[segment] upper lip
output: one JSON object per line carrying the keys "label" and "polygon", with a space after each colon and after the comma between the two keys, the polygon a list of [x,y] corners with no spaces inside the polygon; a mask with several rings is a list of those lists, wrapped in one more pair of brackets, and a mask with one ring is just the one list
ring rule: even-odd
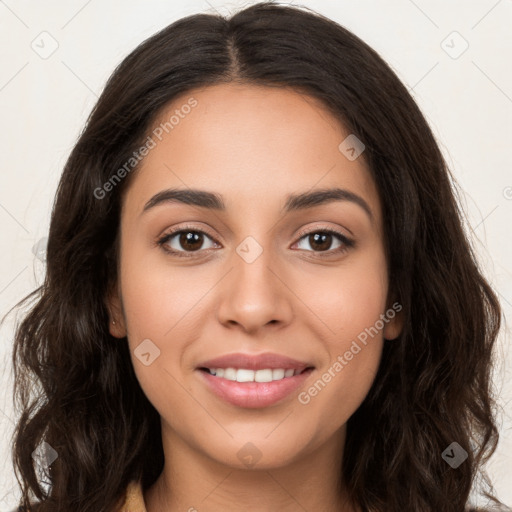
{"label": "upper lip", "polygon": [[239,368],[255,370],[266,369],[289,369],[302,370],[313,365],[290,358],[286,356],[274,353],[267,353],[255,355],[240,353],[234,353],[217,357],[203,362],[199,364],[198,368]]}

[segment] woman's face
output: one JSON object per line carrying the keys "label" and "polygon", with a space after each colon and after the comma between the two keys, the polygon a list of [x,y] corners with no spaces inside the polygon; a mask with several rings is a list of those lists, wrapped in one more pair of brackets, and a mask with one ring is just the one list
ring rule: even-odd
{"label": "woman's face", "polygon": [[[119,297],[112,297],[110,304],[116,324],[109,328],[116,337],[127,335],[134,368],[143,391],[162,417],[163,439],[232,467],[280,467],[300,459],[334,440],[343,440],[345,423],[363,401],[377,373],[384,338],[393,339],[400,333],[400,321],[389,301],[381,209],[377,189],[352,137],[340,146],[350,133],[316,100],[288,89],[225,84],[193,90],[174,100],[152,129],[144,156],[124,196],[122,208]],[[340,189],[328,199],[301,196]],[[223,369],[214,376],[203,368],[209,366]],[[208,361],[237,354],[233,360]],[[187,192],[180,199],[169,190]]]}

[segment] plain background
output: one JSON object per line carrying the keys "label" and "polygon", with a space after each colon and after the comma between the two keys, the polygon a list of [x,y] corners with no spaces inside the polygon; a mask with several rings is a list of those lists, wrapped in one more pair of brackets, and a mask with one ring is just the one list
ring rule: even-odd
{"label": "plain background", "polygon": [[[502,412],[499,417],[501,437],[497,452],[487,467],[499,497],[510,506],[512,502],[512,411],[512,353],[506,317],[510,318],[512,303],[512,175],[511,171],[512,97],[512,0],[450,1],[443,0],[339,1],[304,0],[296,3],[312,8],[353,31],[381,54],[411,91],[426,116],[458,182],[462,204],[468,216],[468,232],[488,278],[500,296],[505,318],[498,349],[495,386]],[[117,64],[143,40],[180,17],[200,12],[228,14],[256,2],[188,1],[151,0],[147,1],[93,0],[52,1],[0,0],[0,85],[1,131],[0,218],[1,237],[0,266],[0,312],[2,316],[18,301],[42,282],[44,266],[40,258],[48,228],[52,203],[62,168],[103,86]],[[12,402],[12,343],[15,315],[11,314],[1,329],[1,382],[3,390],[0,407],[0,512],[13,509],[17,495],[11,459],[11,437],[16,417]]]}

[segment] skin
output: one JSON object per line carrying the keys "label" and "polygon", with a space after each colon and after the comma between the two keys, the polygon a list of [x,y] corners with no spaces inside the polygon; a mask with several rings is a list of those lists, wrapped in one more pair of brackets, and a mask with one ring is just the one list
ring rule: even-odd
{"label": "skin", "polygon": [[[391,307],[385,258],[381,206],[377,190],[363,156],[351,161],[337,148],[349,133],[317,100],[289,89],[236,84],[224,84],[192,90],[172,102],[155,125],[166,120],[192,96],[199,102],[145,157],[122,198],[120,280],[108,303],[111,314],[110,332],[117,337],[128,337],[134,368],[142,389],[161,416],[165,466],[157,482],[143,494],[148,512],[251,510],[266,511],[355,511],[338,485],[347,421],[368,394],[379,364],[383,343],[398,336],[403,324],[399,313],[308,403],[299,403],[298,393],[311,387],[348,349],[360,333],[371,326]],[[204,384],[196,368],[203,360],[234,352],[259,353],[275,352],[311,363],[316,368],[302,387],[280,402],[266,408],[252,409],[233,406],[214,395]],[[338,186],[362,197],[369,207],[373,218],[352,201],[334,201],[305,210],[281,213],[288,194]],[[162,203],[142,213],[145,204],[154,195],[167,188],[200,189],[221,194],[227,207],[224,212],[178,203]],[[154,242],[168,231],[187,225],[207,233],[194,251],[180,243],[180,234],[166,245],[193,257],[172,256]],[[345,244],[335,237],[327,240],[324,251],[310,236],[298,236],[303,229],[314,235],[324,228],[334,229],[356,243],[342,252],[335,251]],[[252,236],[264,251],[249,264],[235,250],[247,236]],[[147,338],[160,349],[160,356],[146,367],[133,352]],[[237,454],[249,441],[261,457],[250,469]]]}

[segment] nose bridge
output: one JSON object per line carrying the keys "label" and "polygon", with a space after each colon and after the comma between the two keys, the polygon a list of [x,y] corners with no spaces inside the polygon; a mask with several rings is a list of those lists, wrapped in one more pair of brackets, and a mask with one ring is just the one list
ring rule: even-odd
{"label": "nose bridge", "polygon": [[254,300],[259,299],[269,301],[276,290],[275,275],[270,270],[271,264],[276,261],[272,254],[273,248],[268,236],[263,241],[263,236],[258,237],[261,243],[253,236],[249,235],[238,244],[233,255],[234,271],[233,281],[235,286],[234,292],[240,296],[257,294],[248,300]]}
{"label": "nose bridge", "polygon": [[233,253],[231,261],[233,267],[221,298],[219,310],[219,320],[226,322],[233,321],[244,326],[249,331],[273,321],[287,321],[291,313],[291,307],[287,295],[286,288],[278,277],[279,269],[275,264],[276,260],[270,239],[262,235],[260,239],[263,243],[258,241],[255,236],[248,236],[240,242]]}

